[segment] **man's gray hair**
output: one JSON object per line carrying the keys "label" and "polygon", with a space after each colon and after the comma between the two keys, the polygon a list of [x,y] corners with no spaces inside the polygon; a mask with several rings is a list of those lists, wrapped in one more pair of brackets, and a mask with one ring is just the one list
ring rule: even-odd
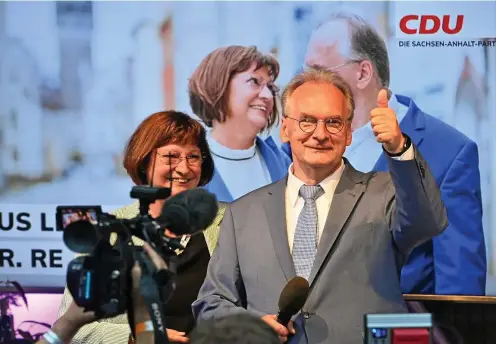
{"label": "man's gray hair", "polygon": [[369,60],[375,69],[379,82],[383,88],[389,88],[390,80],[389,60],[386,43],[372,25],[359,15],[349,11],[340,10],[332,13],[328,16],[318,25],[317,30],[331,21],[343,21],[347,23],[350,31],[350,40],[351,56],[347,56],[355,60],[360,61],[365,60]]}

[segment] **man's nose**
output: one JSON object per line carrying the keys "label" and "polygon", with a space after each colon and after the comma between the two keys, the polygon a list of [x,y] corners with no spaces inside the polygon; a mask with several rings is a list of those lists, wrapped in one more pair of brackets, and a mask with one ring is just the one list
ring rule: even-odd
{"label": "man's nose", "polygon": [[327,131],[325,122],[321,121],[319,121],[313,133],[313,137],[318,140],[321,141],[327,139],[329,136],[329,132]]}

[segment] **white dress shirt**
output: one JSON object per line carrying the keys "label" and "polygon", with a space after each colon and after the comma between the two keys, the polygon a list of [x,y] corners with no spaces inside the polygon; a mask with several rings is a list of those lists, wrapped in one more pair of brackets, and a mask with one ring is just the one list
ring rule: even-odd
{"label": "white dress shirt", "polygon": [[[294,236],[298,218],[304,206],[304,199],[299,195],[299,191],[304,182],[298,179],[292,172],[292,163],[288,171],[288,175],[285,198],[286,208],[286,217],[288,241],[291,254],[292,252]],[[319,243],[334,195],[335,190],[346,165],[342,162],[340,167],[332,174],[326,178],[319,184],[324,190],[324,195],[320,196],[316,201],[317,214],[318,218],[318,224],[317,243]]]}

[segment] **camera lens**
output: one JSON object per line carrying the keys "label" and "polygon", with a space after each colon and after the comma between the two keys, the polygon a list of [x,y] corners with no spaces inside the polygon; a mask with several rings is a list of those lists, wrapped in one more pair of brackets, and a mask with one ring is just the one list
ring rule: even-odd
{"label": "camera lens", "polygon": [[98,243],[98,237],[96,229],[89,221],[80,220],[69,224],[64,230],[63,234],[63,238],[64,242],[69,249],[74,252],[79,253],[87,254],[91,253]]}

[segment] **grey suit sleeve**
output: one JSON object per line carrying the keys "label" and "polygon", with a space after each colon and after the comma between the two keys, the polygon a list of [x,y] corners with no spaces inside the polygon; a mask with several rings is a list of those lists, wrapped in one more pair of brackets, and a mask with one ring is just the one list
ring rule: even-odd
{"label": "grey suit sleeve", "polygon": [[[127,344],[129,339],[130,329],[126,315],[119,315],[119,316],[91,323],[80,328],[71,341],[72,344]],[[66,288],[62,299],[57,318],[60,318],[68,309],[73,300],[67,288]]]}
{"label": "grey suit sleeve", "polygon": [[244,286],[239,267],[234,224],[231,206],[229,205],[226,210],[224,217],[221,224],[218,243],[209,263],[205,280],[199,292],[197,300],[193,302],[192,307],[193,314],[196,320],[199,321],[211,318],[216,318],[235,313],[246,312],[246,296]]}
{"label": "grey suit sleeve", "polygon": [[388,162],[393,185],[386,193],[386,217],[389,223],[396,245],[401,253],[408,255],[417,246],[431,239],[445,230],[448,225],[447,213],[441,198],[440,190],[427,164],[415,146],[415,159],[400,161],[388,158]]}

